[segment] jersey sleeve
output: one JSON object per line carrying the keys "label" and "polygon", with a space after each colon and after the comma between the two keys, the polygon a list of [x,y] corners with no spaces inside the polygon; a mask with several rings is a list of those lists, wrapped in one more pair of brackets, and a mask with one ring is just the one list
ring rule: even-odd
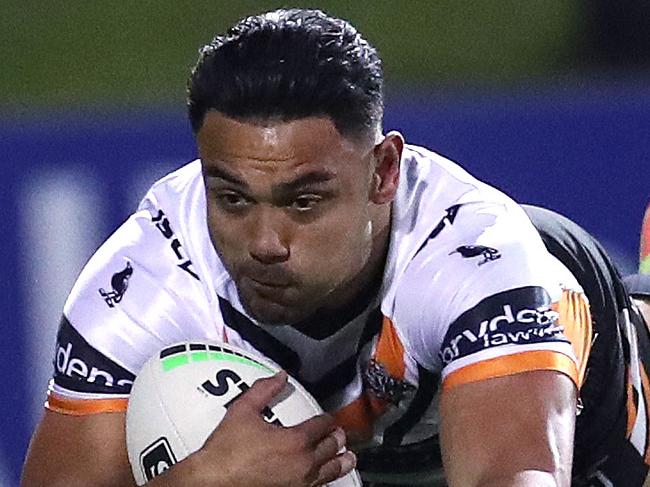
{"label": "jersey sleeve", "polygon": [[402,276],[395,304],[395,322],[409,351],[421,365],[440,374],[444,389],[459,384],[535,370],[555,370],[567,374],[578,386],[581,382],[591,337],[591,325],[587,300],[576,280],[560,262],[548,253],[533,226],[517,206],[488,203],[468,203],[460,207],[454,221],[423,245]]}
{"label": "jersey sleeve", "polygon": [[53,378],[50,382],[46,407],[57,412],[79,415],[103,412],[124,411],[134,378],[147,359],[168,344],[198,336],[209,336],[211,321],[202,281],[181,235],[153,193],[149,193],[138,210],[101,246],[82,271],[65,304],[55,349]]}

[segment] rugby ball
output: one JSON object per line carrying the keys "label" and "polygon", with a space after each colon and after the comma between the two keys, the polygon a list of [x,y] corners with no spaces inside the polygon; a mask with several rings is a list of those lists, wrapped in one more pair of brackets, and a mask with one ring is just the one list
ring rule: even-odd
{"label": "rugby ball", "polygon": [[[225,415],[230,402],[240,395],[258,379],[271,376],[280,371],[280,367],[270,360],[253,354],[228,344],[203,341],[194,341],[175,344],[165,348],[148,360],[135,379],[129,400],[126,417],[126,436],[128,456],[137,486],[144,484],[200,448]],[[295,379],[289,376],[287,388],[263,413],[265,420],[287,426],[292,426],[323,412],[317,402]],[[362,485],[358,473],[353,471],[344,477],[328,484],[332,487],[353,487]]]}

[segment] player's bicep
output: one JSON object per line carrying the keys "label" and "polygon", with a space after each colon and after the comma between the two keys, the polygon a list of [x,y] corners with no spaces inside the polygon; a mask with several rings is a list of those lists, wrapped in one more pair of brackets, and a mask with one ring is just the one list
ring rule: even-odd
{"label": "player's bicep", "polygon": [[576,391],[572,380],[561,372],[540,370],[476,382],[467,383],[445,390],[441,398],[441,442],[445,472],[450,486],[507,485],[570,486],[576,403]]}
{"label": "player's bicep", "polygon": [[118,487],[135,486],[128,460],[125,439],[125,413],[106,413],[83,416],[66,415],[47,410],[31,441],[23,472],[21,487],[52,486],[61,486],[72,487],[77,486]]}

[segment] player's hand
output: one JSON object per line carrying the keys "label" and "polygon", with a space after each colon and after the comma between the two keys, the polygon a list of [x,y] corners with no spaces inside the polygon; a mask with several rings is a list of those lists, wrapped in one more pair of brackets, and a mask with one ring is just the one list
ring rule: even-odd
{"label": "player's hand", "polygon": [[233,403],[223,420],[207,440],[203,447],[193,455],[194,471],[203,479],[201,485],[241,487],[306,487],[319,486],[332,481],[350,472],[356,464],[356,457],[352,452],[338,453],[345,444],[345,432],[334,425],[333,418],[327,414],[319,415],[293,427],[283,427],[267,423],[260,412],[286,387],[287,375],[282,372],[272,377],[256,381],[251,388]]}

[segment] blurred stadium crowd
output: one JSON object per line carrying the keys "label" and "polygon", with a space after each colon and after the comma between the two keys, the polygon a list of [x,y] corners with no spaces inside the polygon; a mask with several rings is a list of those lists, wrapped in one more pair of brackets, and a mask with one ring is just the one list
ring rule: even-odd
{"label": "blurred stadium crowd", "polygon": [[[113,2],[24,2],[3,0],[0,10],[0,208],[3,224],[0,248],[5,261],[0,276],[3,353],[0,363],[0,486],[16,486],[32,426],[41,412],[61,306],[81,267],[101,241],[125,219],[152,180],[195,156],[195,150],[183,110],[185,81],[199,46],[240,16],[282,6],[287,2],[243,0],[235,3],[224,0]],[[324,0],[308,3],[353,21],[378,48],[384,59],[388,90],[385,127],[402,130],[409,141],[423,144],[465,165],[470,171],[523,201],[546,206],[569,216],[600,238],[624,271],[632,271],[636,265],[639,225],[650,196],[650,87],[650,3],[643,0],[547,0],[441,1],[409,0],[363,2]]]}

